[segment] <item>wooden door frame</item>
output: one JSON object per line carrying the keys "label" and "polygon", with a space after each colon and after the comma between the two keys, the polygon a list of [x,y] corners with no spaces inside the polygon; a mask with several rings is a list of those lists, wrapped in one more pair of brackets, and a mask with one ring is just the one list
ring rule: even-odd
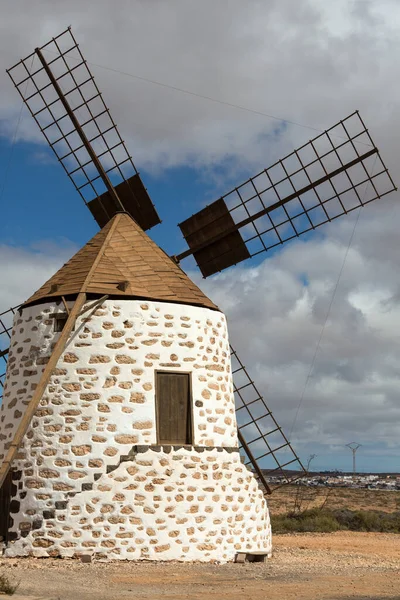
{"label": "wooden door frame", "polygon": [[[157,445],[175,446],[175,445],[191,447],[195,445],[194,434],[194,412],[192,386],[192,371],[176,371],[163,369],[161,370],[155,370],[154,374],[155,380],[155,386],[154,384],[155,394],[154,398],[155,400],[156,426],[156,433]],[[182,444],[178,442],[161,442],[159,437],[160,425],[159,423],[160,419],[158,397],[158,374],[183,375],[187,375],[189,382],[188,389],[190,409],[190,433],[191,443],[187,444]]]}

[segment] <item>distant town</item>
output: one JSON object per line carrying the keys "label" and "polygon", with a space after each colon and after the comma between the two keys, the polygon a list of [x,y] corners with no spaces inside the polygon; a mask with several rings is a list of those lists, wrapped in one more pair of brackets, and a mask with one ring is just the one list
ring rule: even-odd
{"label": "distant town", "polygon": [[267,482],[275,485],[285,483],[286,478],[294,478],[293,484],[314,487],[341,487],[354,488],[377,489],[391,491],[400,491],[400,474],[396,473],[365,474],[359,473],[355,474],[336,472],[326,472],[310,473],[297,479],[294,473],[289,473],[285,476],[281,475],[266,475]]}

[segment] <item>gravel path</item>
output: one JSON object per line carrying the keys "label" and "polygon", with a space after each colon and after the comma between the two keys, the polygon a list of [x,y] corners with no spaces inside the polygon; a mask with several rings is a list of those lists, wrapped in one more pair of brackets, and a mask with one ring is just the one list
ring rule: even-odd
{"label": "gravel path", "polygon": [[0,559],[0,571],[22,582],[13,600],[181,600],[327,600],[352,599],[359,600],[388,598],[400,600],[400,535],[365,533],[338,532],[333,534],[304,534],[274,536],[274,556],[267,563],[218,565],[166,563],[162,564],[117,562],[84,564],[71,560],[41,559]]}

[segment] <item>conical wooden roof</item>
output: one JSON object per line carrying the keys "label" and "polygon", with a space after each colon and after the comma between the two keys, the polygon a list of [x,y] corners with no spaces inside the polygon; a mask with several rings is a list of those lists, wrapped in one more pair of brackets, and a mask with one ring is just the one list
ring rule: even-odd
{"label": "conical wooden roof", "polygon": [[80,250],[50,279],[26,301],[25,305],[49,298],[77,294],[81,291],[103,295],[139,298],[188,304],[218,309],[189,278],[181,269],[136,223],[130,216],[124,213],[118,213]]}

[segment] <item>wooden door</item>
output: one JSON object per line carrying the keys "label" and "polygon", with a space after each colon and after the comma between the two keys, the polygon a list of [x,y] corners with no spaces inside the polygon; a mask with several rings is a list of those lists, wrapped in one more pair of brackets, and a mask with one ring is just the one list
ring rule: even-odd
{"label": "wooden door", "polygon": [[0,537],[3,541],[7,542],[9,523],[10,507],[12,484],[12,472],[13,471],[9,470],[1,488],[0,489]]}
{"label": "wooden door", "polygon": [[191,410],[190,387],[190,374],[163,372],[156,373],[157,380],[156,385],[157,422],[158,428],[158,442],[161,444],[192,444],[192,425]]}

